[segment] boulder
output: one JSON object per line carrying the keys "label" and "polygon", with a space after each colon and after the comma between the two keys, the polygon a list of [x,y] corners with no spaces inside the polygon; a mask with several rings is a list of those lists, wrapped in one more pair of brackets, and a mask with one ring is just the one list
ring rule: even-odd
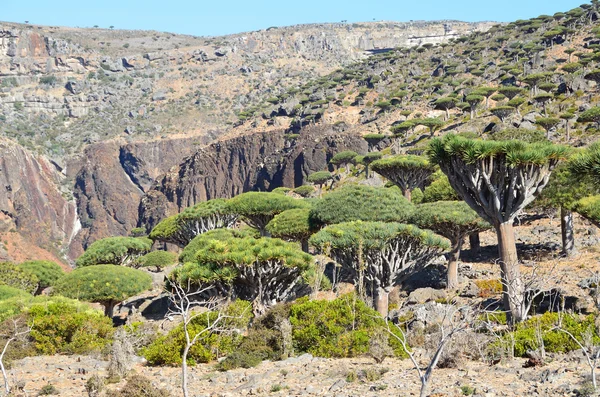
{"label": "boulder", "polygon": [[408,297],[407,303],[412,304],[420,304],[432,301],[434,301],[448,298],[445,290],[440,290],[431,288],[422,288],[414,290]]}

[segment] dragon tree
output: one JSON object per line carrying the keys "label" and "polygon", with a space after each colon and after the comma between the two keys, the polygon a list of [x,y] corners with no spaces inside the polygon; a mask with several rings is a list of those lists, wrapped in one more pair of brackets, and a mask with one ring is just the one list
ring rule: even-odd
{"label": "dragon tree", "polygon": [[427,158],[413,155],[399,155],[375,161],[371,165],[371,169],[389,180],[400,188],[407,200],[411,201],[411,194],[412,190],[423,185],[423,184],[435,171],[435,165],[431,164]]}
{"label": "dragon tree", "polygon": [[426,266],[449,247],[444,239],[428,231],[422,230],[415,226],[397,223],[369,222],[356,221],[331,225],[326,227],[311,237],[310,243],[321,251],[325,252],[347,272],[360,293],[365,285],[374,285],[374,305],[379,313],[386,318],[388,314],[388,299],[391,289],[400,283],[415,270]]}
{"label": "dragon tree", "polygon": [[539,195],[548,182],[552,171],[560,161],[567,157],[568,149],[563,146],[541,143],[530,144],[520,141],[488,141],[467,139],[450,133],[443,138],[433,140],[428,151],[432,163],[438,164],[443,172],[447,175],[451,185],[461,197],[476,213],[493,226],[497,234],[503,289],[503,300],[507,316],[513,323],[523,321],[527,315],[523,284],[520,275],[513,225],[514,220],[519,213]]}
{"label": "dragon tree", "polygon": [[458,262],[460,254],[465,238],[471,234],[481,232],[491,228],[491,225],[486,222],[482,219],[463,201],[437,201],[416,206],[411,222],[422,228],[432,230],[450,240],[451,248],[447,266],[447,289],[453,289],[458,287]]}
{"label": "dragon tree", "polygon": [[185,247],[195,236],[217,228],[232,228],[238,220],[236,214],[230,214],[225,211],[226,200],[222,199],[213,199],[187,208],[179,214],[161,220],[152,230],[149,236],[152,240],[175,244],[181,247]]}

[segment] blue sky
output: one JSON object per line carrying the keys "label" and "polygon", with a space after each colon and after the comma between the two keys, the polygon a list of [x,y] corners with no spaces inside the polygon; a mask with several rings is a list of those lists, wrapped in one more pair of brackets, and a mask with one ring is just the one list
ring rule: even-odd
{"label": "blue sky", "polygon": [[397,21],[455,19],[469,21],[510,21],[568,10],[588,1],[582,0],[444,0],[389,0],[377,1],[333,0],[267,1],[237,0],[173,0],[169,1],[159,0],[85,0],[1,0],[0,20],[15,22],[28,21],[33,24],[88,27],[96,25],[103,27],[113,26],[123,29],[145,29],[206,36],[218,35],[263,29],[273,26],[284,26],[303,23],[323,22],[388,20]]}

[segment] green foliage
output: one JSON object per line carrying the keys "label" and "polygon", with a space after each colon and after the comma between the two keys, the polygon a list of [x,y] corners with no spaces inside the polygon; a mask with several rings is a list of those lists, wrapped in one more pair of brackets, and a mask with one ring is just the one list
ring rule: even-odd
{"label": "green foliage", "polygon": [[121,265],[126,265],[132,261],[137,257],[149,251],[152,245],[152,240],[145,238],[123,237],[108,237],[96,241],[89,246],[84,253],[77,259],[76,263],[77,267],[81,267],[104,264]]}
{"label": "green foliage", "polygon": [[326,195],[314,204],[310,214],[311,223],[320,224],[333,224],[355,220],[388,222],[395,221],[405,221],[409,217],[413,207],[402,195],[397,189],[375,188],[362,185],[347,185]]}
{"label": "green foliage", "polygon": [[38,396],[47,395],[56,395],[60,394],[58,390],[55,386],[50,383],[48,383],[42,387],[38,393]]}
{"label": "green foliage", "polygon": [[163,251],[153,251],[141,257],[136,260],[136,265],[140,267],[154,267],[159,270],[165,267],[173,264],[177,262],[177,255],[171,252]]}
{"label": "green foliage", "polygon": [[0,263],[0,285],[6,285],[11,287],[20,289],[33,294],[37,288],[39,280],[35,275],[18,266],[8,262]]}
{"label": "green foliage", "polygon": [[292,351],[286,351],[284,336],[280,328],[283,321],[288,321],[290,314],[290,304],[281,304],[274,307],[263,316],[253,321],[252,327],[232,354],[218,364],[217,369],[224,371],[240,367],[245,368],[254,367],[264,360],[278,360],[286,358]]}
{"label": "green foliage", "polygon": [[481,232],[491,228],[491,225],[486,222],[482,219],[463,201],[438,201],[436,202],[417,205],[412,217],[412,222],[421,228],[432,230],[441,235],[449,239],[454,243],[468,234],[477,232]]}
{"label": "green foliage", "polygon": [[423,192],[423,197],[422,202],[425,203],[440,201],[450,201],[459,200],[459,196],[456,192],[451,186],[446,175],[445,175],[439,171],[433,175],[437,175],[437,176],[430,185],[425,188]]}
{"label": "green foliage", "polygon": [[[376,332],[386,328],[384,320],[373,310],[364,305],[366,304],[350,293],[332,301],[311,301],[306,298],[301,298],[291,307],[290,318],[293,328],[293,340],[295,349],[301,352],[308,352],[319,357],[355,357],[368,352],[370,337]],[[396,355],[402,357],[406,356],[399,343],[390,338],[390,343]]]}
{"label": "green foliage", "polygon": [[275,216],[267,225],[266,229],[273,237],[291,240],[306,240],[316,230],[309,221],[310,208],[300,208],[285,211]]}
{"label": "green foliage", "polygon": [[559,118],[549,117],[545,117],[543,118],[537,118],[535,122],[538,125],[545,129],[544,130],[548,131],[557,126],[561,121]]}
{"label": "green foliage", "polygon": [[516,110],[513,107],[509,106],[499,106],[494,108],[490,109],[490,112],[497,117],[502,121]]}
{"label": "green foliage", "polygon": [[0,284],[0,301],[2,301],[15,297],[29,297],[32,295],[23,290],[13,287],[6,285]]}
{"label": "green foliage", "polygon": [[[201,335],[195,345],[191,347],[188,357],[188,364],[193,365],[197,363],[206,363],[233,353],[242,340],[242,336],[234,332],[211,330]],[[183,352],[185,345],[185,332],[181,324],[165,335],[160,336],[151,344],[142,350],[143,356],[148,360],[148,364],[154,366],[168,365],[175,366],[181,365]],[[247,327],[251,319],[252,313],[249,302],[237,300],[230,304],[225,310],[225,315],[232,318],[226,318],[218,327],[224,330],[243,329]],[[206,312],[193,319],[188,328],[189,332],[192,336],[205,330],[218,316],[218,312]]]}
{"label": "green foliage", "polygon": [[590,177],[598,183],[600,183],[600,143],[595,143],[584,150],[579,152],[570,160],[569,165],[571,172],[579,177]]}
{"label": "green foliage", "polygon": [[224,241],[231,238],[236,237],[241,237],[243,234],[237,231],[228,229],[216,229],[197,236],[184,248],[179,257],[179,261],[182,263],[192,262],[195,261],[195,253],[199,250],[204,247],[207,242],[211,240],[219,240]]}
{"label": "green foliage", "polygon": [[507,163],[511,166],[532,165],[542,165],[546,163],[550,160],[561,160],[566,158],[569,153],[569,149],[565,146],[540,143],[528,143],[521,141],[514,140],[508,141],[495,141],[473,140],[466,139],[456,135],[449,134],[441,138],[436,138],[431,142],[429,150],[429,155],[432,162],[437,163],[449,161],[453,157],[458,157],[468,165],[473,164],[481,159],[499,156],[506,156]]}
{"label": "green foliage", "polygon": [[516,128],[508,128],[495,133],[491,136],[491,140],[497,141],[518,140],[529,143],[548,143],[548,140],[542,132],[538,130],[532,130]]}
{"label": "green foliage", "polygon": [[357,251],[376,250],[384,250],[390,242],[395,239],[401,239],[412,240],[415,245],[422,245],[423,248],[436,248],[440,250],[444,250],[450,247],[445,240],[429,231],[420,229],[416,226],[391,222],[392,223],[355,221],[330,225],[313,235],[310,240],[311,244],[324,250],[328,247],[332,249]]}
{"label": "green foliage", "polygon": [[307,180],[308,182],[316,184],[321,185],[325,183],[329,180],[332,179],[332,174],[328,171],[318,171],[308,175]]}
{"label": "green foliage", "polygon": [[600,225],[600,196],[596,195],[598,196],[594,196],[583,198],[573,204],[573,210],[580,214],[586,218],[594,222],[595,224]]}
{"label": "green foliage", "polygon": [[[559,323],[559,313],[548,312],[541,315],[533,317],[525,322],[518,324],[516,330],[504,336],[502,341],[493,343],[490,348],[493,353],[502,343],[509,344],[514,337],[514,355],[520,357],[526,357],[526,352],[535,350],[539,348],[536,336],[536,327],[541,331],[545,351],[552,353],[564,353],[576,350],[580,348],[576,342],[572,340],[570,336],[563,332],[555,328]],[[561,318],[561,327],[570,333],[582,343],[586,333],[590,333],[592,337],[593,341],[596,345],[600,343],[600,338],[596,332],[594,322],[594,317],[590,315],[581,320],[578,315],[560,314]]]}
{"label": "green foliage", "polygon": [[175,270],[171,276],[184,283],[190,281],[196,284],[211,283],[219,283],[225,287],[233,289],[235,296],[253,301],[257,313],[277,301],[286,299],[291,292],[288,287],[301,280],[302,274],[314,266],[312,256],[302,252],[296,244],[290,243],[274,238],[258,238],[248,237],[240,238],[220,236],[216,239],[211,235],[204,234],[202,238],[195,244],[198,248],[194,256],[195,260],[184,264],[184,266]]}
{"label": "green foliage", "polygon": [[310,185],[303,185],[293,189],[293,192],[303,197],[307,197],[314,193],[316,191],[315,190],[314,186]]}
{"label": "green foliage", "polygon": [[226,204],[227,200],[223,199],[212,199],[187,208],[179,214],[163,219],[154,227],[149,235],[150,239],[172,243],[182,246],[187,245],[196,235],[214,229],[219,228],[230,227],[236,220],[236,215],[227,214]]}
{"label": "green foliage", "polygon": [[30,335],[37,351],[41,354],[51,355],[56,354],[85,354],[103,351],[110,343],[114,331],[112,321],[97,311],[86,308],[76,302],[65,300],[53,300],[46,303],[32,305],[27,311],[28,317],[33,326]]}
{"label": "green foliage", "polygon": [[343,151],[338,153],[334,155],[330,161],[331,164],[338,165],[344,165],[348,164],[353,163],[354,159],[358,154],[356,152],[352,151],[348,150],[350,151]]}
{"label": "green foliage", "polygon": [[46,288],[53,285],[58,279],[64,275],[64,272],[60,265],[54,262],[41,260],[34,261],[30,261],[19,264],[19,267],[25,271],[35,275],[38,280],[38,290]]}
{"label": "green foliage", "polygon": [[130,297],[149,289],[152,281],[150,276],[146,273],[139,270],[123,267],[119,267],[111,265],[96,265],[76,269],[70,273],[67,274],[57,281],[54,288],[54,293],[62,295],[70,298],[100,303],[106,306],[120,302]]}
{"label": "green foliage", "polygon": [[557,208],[561,207],[569,209],[573,208],[575,202],[585,197],[598,193],[598,188],[587,178],[579,178],[573,174],[571,169],[567,166],[559,166],[553,172],[547,185],[540,196],[536,200],[534,204],[542,208]]}
{"label": "green foliage", "polygon": [[274,216],[286,210],[305,207],[308,205],[303,201],[271,192],[247,192],[228,200],[226,207],[227,212],[241,216],[248,225],[255,228],[263,233],[266,226]]}

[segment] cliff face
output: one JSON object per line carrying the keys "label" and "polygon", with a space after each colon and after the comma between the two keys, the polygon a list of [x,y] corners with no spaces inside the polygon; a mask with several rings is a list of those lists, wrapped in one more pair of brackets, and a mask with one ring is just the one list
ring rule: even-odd
{"label": "cliff face", "polygon": [[196,150],[191,139],[171,139],[167,140],[121,145],[115,143],[95,144],[87,148],[82,158],[69,164],[74,174],[74,194],[77,200],[79,214],[83,227],[70,249],[71,258],[78,256],[88,244],[97,239],[113,235],[125,235],[138,224],[138,209],[141,198],[150,187],[155,178],[177,164]]}
{"label": "cliff face", "polygon": [[53,164],[43,157],[35,156],[17,144],[4,140],[0,140],[0,188],[2,192],[0,196],[0,232],[16,231],[29,237],[30,241],[39,246],[52,250],[65,249],[70,243],[79,228],[76,210],[75,202],[61,191],[61,186],[64,182],[64,177]]}
{"label": "cliff face", "polygon": [[307,130],[297,139],[287,140],[283,131],[266,132],[244,136],[213,144],[200,150],[157,180],[156,185],[141,199],[140,214],[140,224],[150,229],[161,219],[196,203],[216,198],[228,198],[250,190],[266,191],[282,186],[293,187],[301,185],[309,173],[316,171],[326,169],[329,161],[335,153],[345,150],[354,150],[360,153],[367,152],[367,143],[358,135],[334,131],[330,126],[325,126]]}

